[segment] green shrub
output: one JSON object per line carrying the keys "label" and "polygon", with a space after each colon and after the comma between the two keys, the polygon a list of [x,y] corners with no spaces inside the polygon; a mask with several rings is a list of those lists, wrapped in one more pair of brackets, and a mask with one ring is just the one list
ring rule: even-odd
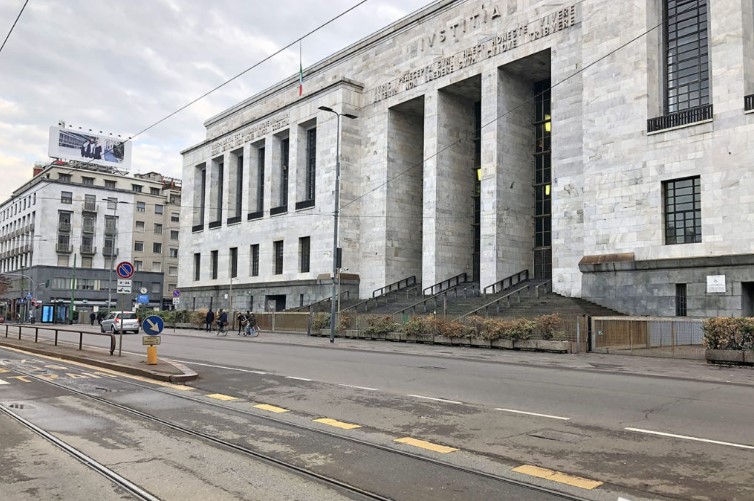
{"label": "green shrub", "polygon": [[330,327],[330,314],[325,312],[318,312],[313,315],[311,328],[314,330],[318,330],[325,329]]}
{"label": "green shrub", "polygon": [[504,327],[505,337],[512,340],[526,340],[531,339],[534,331],[537,325],[538,324],[534,321],[522,318],[507,321]]}
{"label": "green shrub", "polygon": [[[353,312],[349,311],[339,312],[337,326],[337,330],[342,332],[346,330],[351,329],[354,324],[355,316]],[[328,327],[329,325],[329,317],[328,319]]]}
{"label": "green shrub", "polygon": [[554,313],[549,315],[542,315],[536,319],[536,330],[540,333],[543,340],[549,340],[556,336],[554,335],[562,330],[562,323],[561,319],[557,313]]}
{"label": "green shrub", "polygon": [[705,347],[713,349],[750,350],[754,349],[754,318],[750,317],[741,318],[721,317],[706,320],[703,324],[704,342]]}
{"label": "green shrub", "polygon": [[364,330],[365,335],[381,335],[396,331],[399,329],[399,325],[393,321],[390,316],[382,316],[378,317],[372,317],[367,320],[367,326]]}
{"label": "green shrub", "polygon": [[419,337],[425,337],[433,335],[433,326],[432,326],[428,316],[412,316],[409,320],[400,327],[400,330],[407,335]]}

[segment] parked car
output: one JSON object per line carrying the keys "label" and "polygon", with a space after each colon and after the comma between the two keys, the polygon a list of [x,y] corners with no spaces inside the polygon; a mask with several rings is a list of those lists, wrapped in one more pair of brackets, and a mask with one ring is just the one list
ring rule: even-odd
{"label": "parked car", "polygon": [[125,332],[132,332],[138,335],[140,328],[139,320],[135,312],[111,312],[108,316],[103,319],[100,325],[101,329],[101,332],[111,332],[116,333],[121,331]]}

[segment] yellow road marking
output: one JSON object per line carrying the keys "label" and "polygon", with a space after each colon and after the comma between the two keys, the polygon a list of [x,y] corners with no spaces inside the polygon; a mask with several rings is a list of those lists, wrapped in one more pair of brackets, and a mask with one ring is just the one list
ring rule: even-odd
{"label": "yellow road marking", "polygon": [[316,422],[347,430],[358,428],[362,427],[359,425],[348,423],[343,422],[328,418],[321,418],[319,419],[315,419],[312,421]]}
{"label": "yellow road marking", "polygon": [[569,475],[555,471],[530,465],[523,465],[513,469],[513,471],[520,473],[569,485],[589,490],[596,488],[603,484],[603,482],[597,481],[575,476]]}
{"label": "yellow road marking", "polygon": [[238,398],[227,395],[221,394],[217,393],[219,394],[213,394],[205,395],[209,398],[211,398],[223,401],[231,401],[238,400]]}
{"label": "yellow road marking", "polygon": [[94,374],[102,375],[110,377],[122,377],[138,381],[165,387],[181,391],[189,391],[195,389],[185,385],[181,385],[167,382],[159,381],[143,377],[115,371],[113,370],[82,363],[69,360],[65,360],[50,356],[38,354],[32,354],[19,349],[5,346],[4,349],[21,353],[33,355],[36,357],[57,361],[83,368],[92,369]]}
{"label": "yellow road marking", "polygon": [[421,440],[414,439],[409,437],[404,437],[406,438],[396,439],[395,442],[402,443],[409,445],[426,449],[436,452],[444,454],[454,452],[459,450],[451,447],[444,446]]}
{"label": "yellow road marking", "polygon": [[5,373],[9,372],[9,369],[0,368],[0,373]]}
{"label": "yellow road marking", "polygon": [[289,412],[288,410],[283,408],[267,404],[256,404],[258,405],[254,405],[254,407],[259,409],[264,410],[275,413],[280,413]]}

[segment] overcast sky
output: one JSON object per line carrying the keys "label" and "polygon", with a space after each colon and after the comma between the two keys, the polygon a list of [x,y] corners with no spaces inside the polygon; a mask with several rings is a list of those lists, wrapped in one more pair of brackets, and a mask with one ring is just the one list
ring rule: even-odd
{"label": "overcast sky", "polygon": [[[75,127],[130,137],[361,1],[359,0],[101,0],[30,0],[0,55],[0,202],[6,200],[12,192],[31,177],[34,161],[48,161],[49,128],[62,120]],[[151,130],[137,137],[133,143],[131,172],[157,171],[167,176],[181,177],[181,150],[204,139],[203,121],[215,114],[299,71],[299,46],[281,54]],[[303,41],[304,68],[422,7],[432,0],[370,0]],[[0,45],[6,37],[25,0],[0,0]]]}

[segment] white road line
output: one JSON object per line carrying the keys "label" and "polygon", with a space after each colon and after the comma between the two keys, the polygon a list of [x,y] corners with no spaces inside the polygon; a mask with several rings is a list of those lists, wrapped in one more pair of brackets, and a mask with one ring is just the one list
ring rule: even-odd
{"label": "white road line", "polygon": [[713,440],[694,437],[660,432],[650,430],[634,428],[623,428],[626,430],[666,437],[682,439],[694,441],[728,446],[750,450],[754,450],[754,446],[747,445]]}
{"label": "white road line", "polygon": [[440,398],[436,398],[418,395],[410,394],[408,396],[416,398],[429,400],[447,403],[450,403],[463,405],[463,402],[449,400]]}
{"label": "white road line", "polygon": [[366,390],[371,391],[381,391],[378,389],[360,386],[344,384],[338,384],[339,386],[351,388]]}
{"label": "white road line", "polygon": [[6,385],[11,384],[1,379],[0,380],[0,385]]}
{"label": "white road line", "polygon": [[517,410],[500,408],[496,408],[495,410],[508,412],[512,413],[528,415],[553,419],[560,420],[570,420],[570,418],[566,417],[557,416],[537,413],[523,411]]}
{"label": "white road line", "polygon": [[304,381],[312,381],[312,379],[303,378],[299,377],[285,376],[286,379],[290,379]]}
{"label": "white road line", "polygon": [[186,361],[179,360],[175,360],[176,362],[188,365],[195,365],[223,369],[237,371],[241,372],[252,373],[260,375],[267,375],[267,372],[251,370],[243,369],[239,368],[222,366],[218,365]]}

